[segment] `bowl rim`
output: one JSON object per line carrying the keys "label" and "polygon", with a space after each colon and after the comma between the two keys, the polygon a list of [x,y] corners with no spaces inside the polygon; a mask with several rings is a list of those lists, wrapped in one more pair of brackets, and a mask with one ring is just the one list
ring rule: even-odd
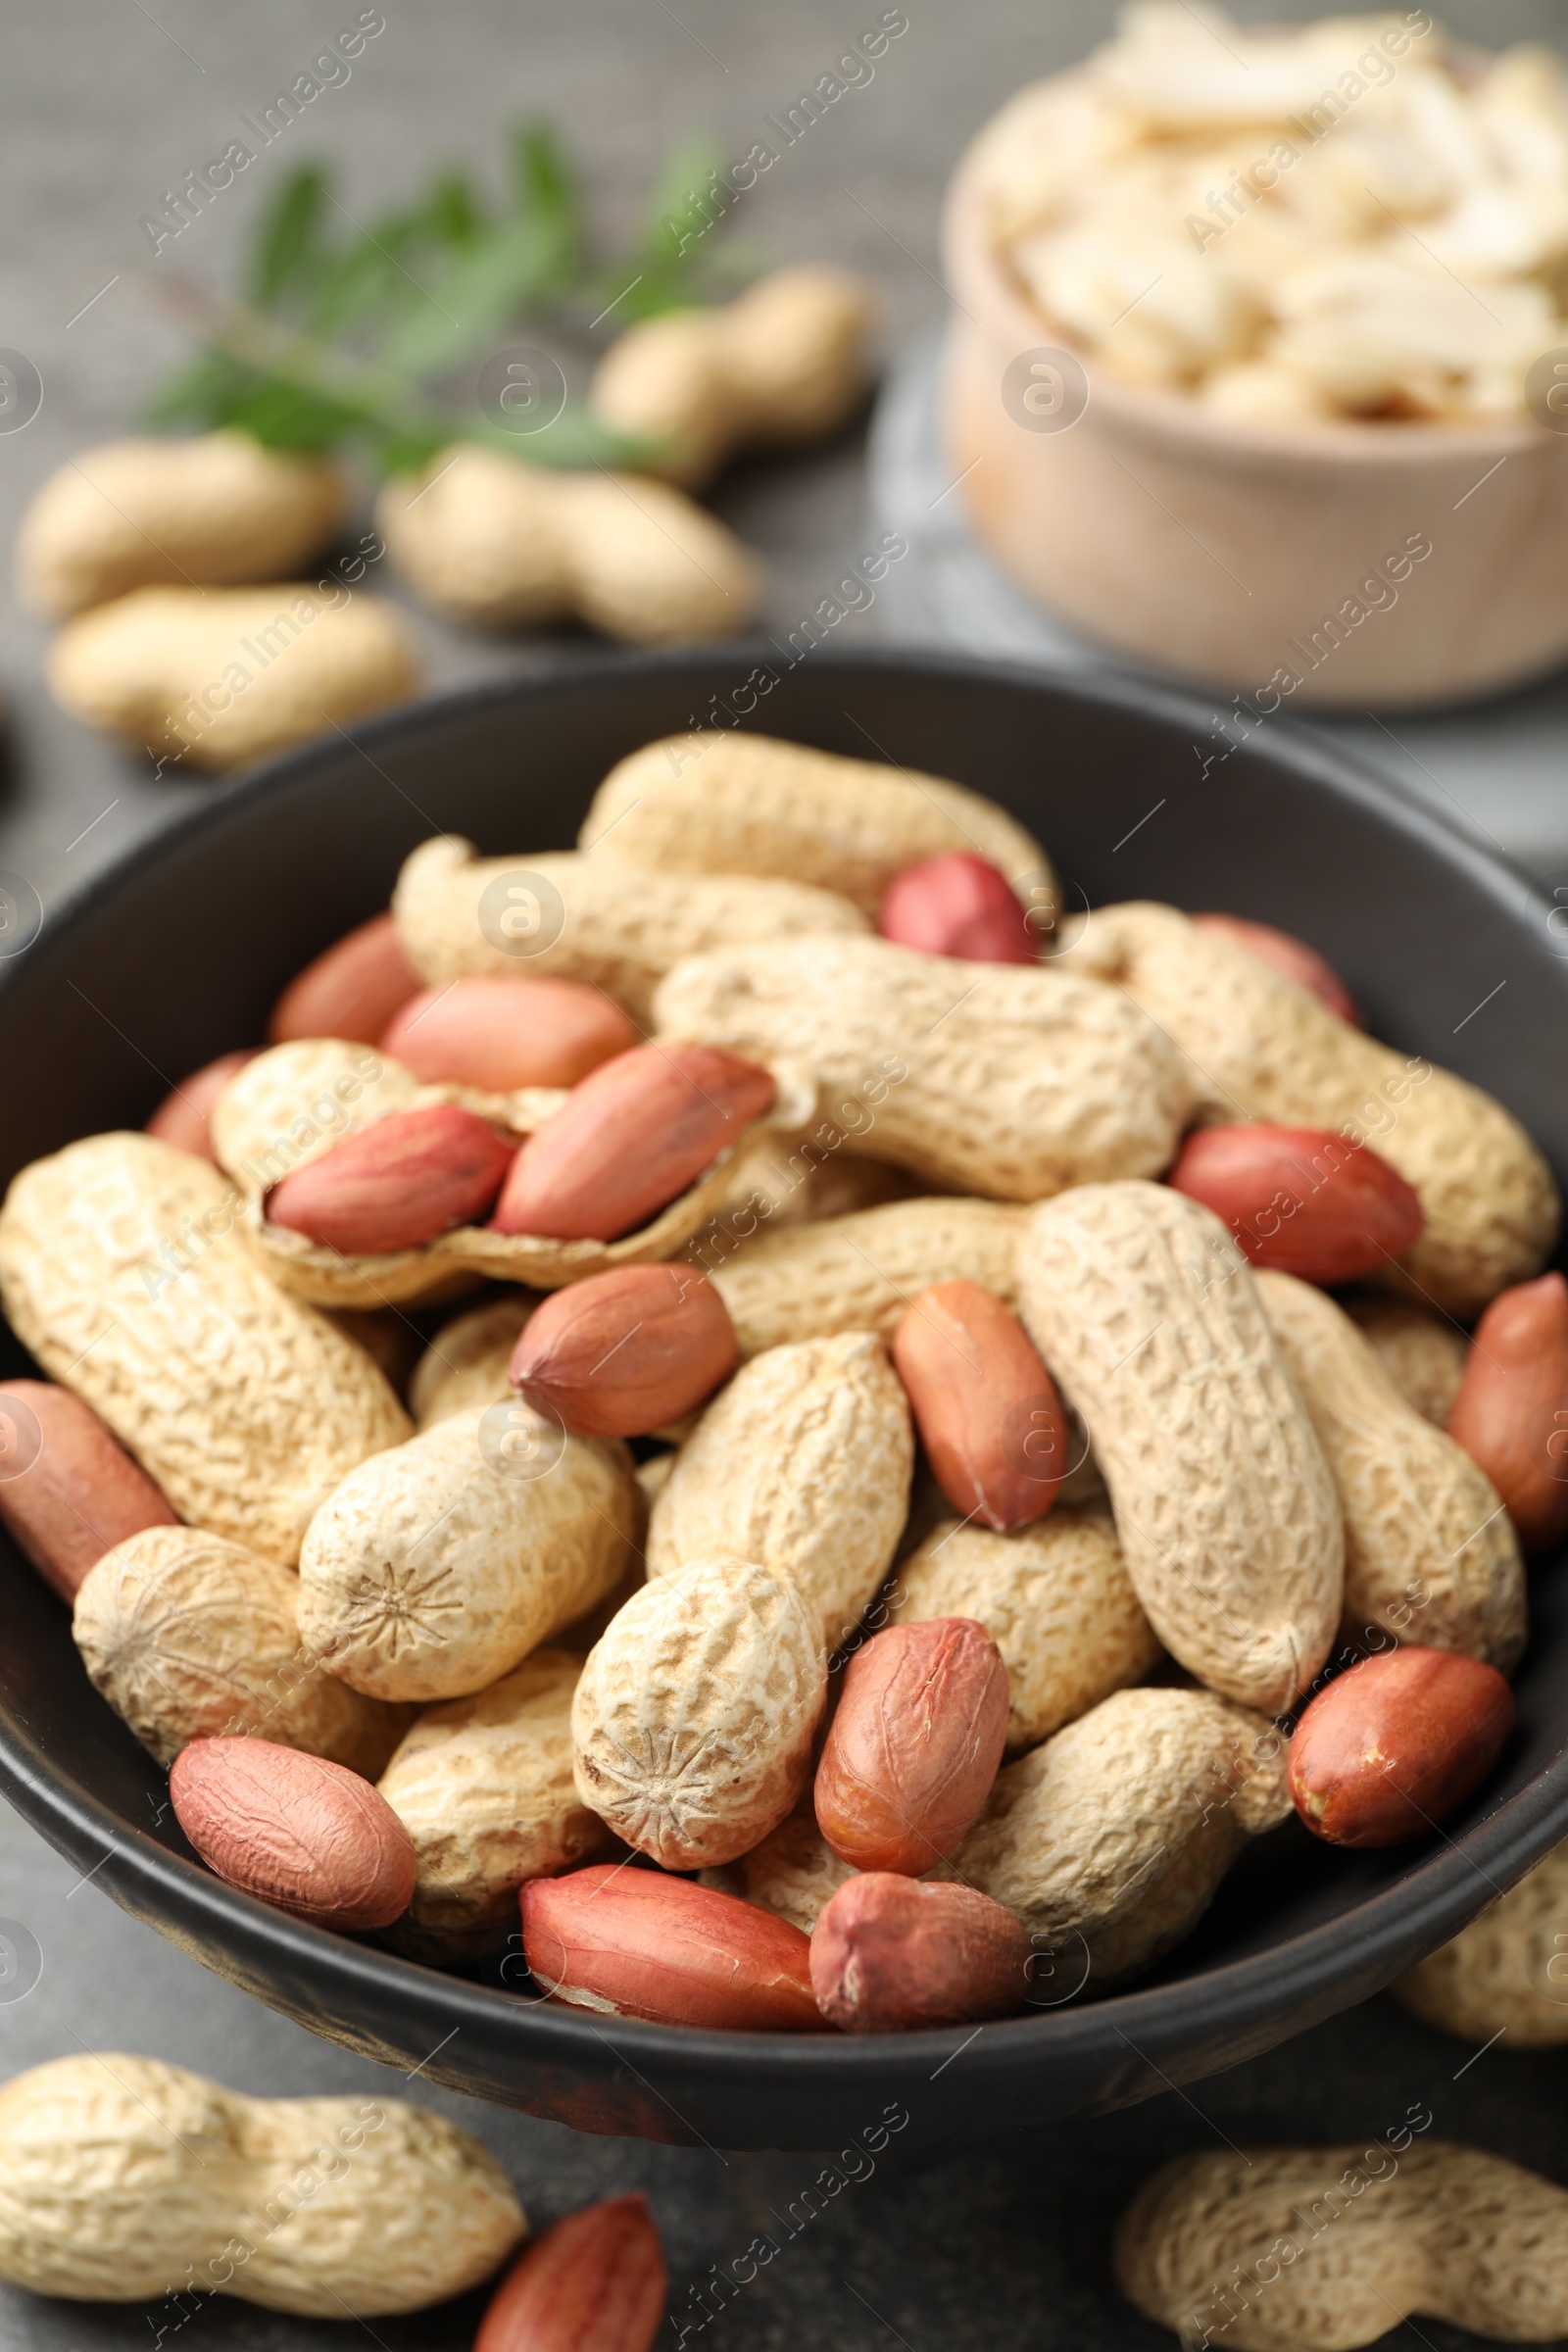
{"label": "bowl rim", "polygon": [[[641,2054],[666,2078],[724,2082],[742,2059],[750,2076],[793,2089],[891,2082],[900,2067],[925,2082],[961,2054],[993,2082],[1009,2077],[1021,2058],[1049,2058],[1053,2041],[1120,2065],[1129,2082],[1152,2066],[1167,2084],[1207,2072],[1200,2060],[1165,2077],[1156,2061],[1223,2043],[1250,2035],[1253,2054],[1372,1994],[1408,1963],[1413,1940],[1432,1951],[1568,1834],[1568,1753],[1557,1756],[1522,1788],[1422,1857],[1409,1874],[1280,1943],[1175,1980],[1110,1992],[1087,2004],[1038,2005],[1013,2018],[884,2035],[720,2033],[549,2006],[294,1919],[230,1886],[123,1819],[49,1759],[22,1723],[0,1710],[0,1791],[35,1829],[132,1914],[269,2004],[310,2023],[270,1982],[283,1972],[295,1985],[324,1979],[365,2023],[365,2052],[391,2063],[374,2022],[392,1993],[401,2019],[433,2027],[435,2047],[415,2073],[505,2103],[504,2084],[493,2089],[438,2053],[470,2025],[482,2040],[510,2033],[523,2066],[564,2069],[578,2082],[618,2078]],[[404,744],[413,732],[612,678],[710,671],[715,658],[762,658],[769,640],[748,639],[685,650],[567,657],[541,673],[484,681],[407,703],[225,780],[57,901],[46,918],[50,954],[68,951],[77,926],[141,874],[225,825],[233,809],[263,806],[347,745],[366,756]],[[1330,795],[1396,827],[1464,870],[1468,882],[1516,919],[1544,920],[1549,905],[1520,874],[1353,758],[1289,721],[1272,731],[1268,757]],[[836,670],[1051,690],[1082,705],[1204,730],[1214,713],[1202,697],[1143,677],[1018,662],[995,662],[925,646],[878,646],[862,651],[820,646],[812,664]],[[0,1004],[44,944],[41,936],[25,957],[0,967]],[[1324,1964],[1353,1936],[1355,1970]],[[342,2042],[346,2030],[318,2013],[318,2030]],[[1487,1868],[1465,1850],[1486,1838]],[[1474,1900],[1478,1873],[1489,1892]]]}
{"label": "bowl rim", "polygon": [[[1428,466],[1450,458],[1468,463],[1530,454],[1544,457],[1554,444],[1568,449],[1568,436],[1552,432],[1528,416],[1448,422],[1419,418],[1387,423],[1332,418],[1320,425],[1299,427],[1214,416],[1187,392],[1130,382],[1102,368],[1093,352],[1035,309],[1015,282],[986,221],[984,146],[995,123],[1024,89],[1066,78],[1077,67],[1020,87],[980,128],[956,164],[944,198],[941,232],[951,303],[982,330],[1000,323],[1018,353],[1041,348],[1063,349],[1082,366],[1089,387],[1089,403],[1128,431],[1187,444],[1193,455],[1219,461],[1281,460],[1305,468]],[[966,294],[983,305],[982,319],[964,307]],[[1054,346],[1040,346],[1040,335],[1055,336]]]}

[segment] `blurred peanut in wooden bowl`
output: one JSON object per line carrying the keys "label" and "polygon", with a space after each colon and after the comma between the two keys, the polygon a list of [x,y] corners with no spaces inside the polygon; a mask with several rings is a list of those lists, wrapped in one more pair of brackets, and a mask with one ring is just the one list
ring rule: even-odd
{"label": "blurred peanut in wooden bowl", "polygon": [[1260,717],[1308,705],[1424,707],[1501,689],[1550,669],[1568,655],[1568,336],[1557,290],[1568,240],[1568,76],[1543,50],[1455,57],[1424,10],[1262,33],[1161,0],[1126,13],[1118,40],[1081,67],[1019,93],[982,132],[956,170],[945,212],[946,265],[953,302],[944,396],[949,466],[982,544],[1028,593],[1107,648],[1239,697]]}

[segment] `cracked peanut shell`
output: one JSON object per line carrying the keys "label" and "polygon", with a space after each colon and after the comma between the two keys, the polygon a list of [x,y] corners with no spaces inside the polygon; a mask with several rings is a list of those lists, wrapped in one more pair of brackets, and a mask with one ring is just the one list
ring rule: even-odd
{"label": "cracked peanut shell", "polygon": [[84,1398],[148,1471],[183,1519],[292,1566],[313,1512],[358,1463],[408,1436],[410,1424],[390,1386],[364,1350],[274,1285],[236,1231],[240,1203],[234,1190],[209,1163],[144,1134],[113,1133],[84,1139],[21,1171],[0,1212],[0,1294],[12,1326],[46,1371]]}
{"label": "cracked peanut shell", "polygon": [[1083,1187],[1034,1210],[1019,1249],[1022,1319],[1053,1373],[1088,1426],[1134,1588],[1157,1637],[1196,1678],[1239,1702],[1276,1712],[1286,1709],[1321,1667],[1340,1620],[1345,1543],[1340,1507],[1328,1465],[1265,1314],[1255,1280],[1224,1227],[1211,1212],[1166,1186],[1132,1182]]}

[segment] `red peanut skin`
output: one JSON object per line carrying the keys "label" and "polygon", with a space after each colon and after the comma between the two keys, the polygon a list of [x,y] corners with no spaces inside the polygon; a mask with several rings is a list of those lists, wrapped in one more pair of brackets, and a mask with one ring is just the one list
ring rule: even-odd
{"label": "red peanut skin", "polygon": [[268,1041],[274,1045],[301,1039],[329,1038],[373,1045],[399,1006],[420,987],[420,980],[399,943],[393,914],[386,911],[345,935],[301,971],[277,1000],[269,1022]]}
{"label": "red peanut skin", "polygon": [[146,1123],[145,1132],[174,1147],[218,1164],[211,1136],[211,1115],[217,1101],[233,1076],[255,1056],[255,1048],[222,1054],[184,1079],[167,1096]]}
{"label": "red peanut skin", "polygon": [[1026,910],[998,867],[971,853],[948,853],[913,864],[897,875],[884,894],[876,926],[885,939],[921,951],[966,960],[1028,963],[1037,961],[1037,943],[1027,924]]}
{"label": "red peanut skin", "polygon": [[196,1738],[181,1750],[171,1769],[171,1796],[179,1825],[205,1863],[223,1881],[302,1920],[349,1933],[388,1926],[406,1909],[414,1891],[416,1864],[413,1841],[406,1828],[372,1784],[340,1764],[256,1738]]}
{"label": "red peanut skin", "polygon": [[661,2241],[644,2194],[635,2192],[584,2208],[558,2221],[518,2256],[491,2296],[474,2340],[473,2352],[651,2352],[664,2313],[668,2278]]}
{"label": "red peanut skin", "polygon": [[821,1910],[810,1939],[811,1980],[821,2013],[828,2023],[851,2033],[885,2033],[1000,2017],[1017,2012],[1026,1998],[1032,1950],[1030,1935],[1008,1909],[973,1887],[877,1872],[860,1875],[844,1884]]}
{"label": "red peanut skin", "polygon": [[984,1807],[1002,1758],[1007,1724],[1008,1685],[1005,1665],[985,1629],[972,1619],[951,1617],[887,1628],[856,1650],[843,1674],[843,1690],[818,1762],[813,1800],[819,1830],[836,1854],[861,1871],[919,1876],[951,1853]]}
{"label": "red peanut skin", "polygon": [[346,1138],[327,1152],[282,1179],[268,1199],[269,1220],[345,1254],[371,1255],[416,1247],[456,1226],[477,1222],[492,1205],[516,1149],[477,1114],[454,1104],[441,1103],[393,1114]]}
{"label": "red peanut skin", "polygon": [[520,1150],[492,1222],[495,1231],[611,1241],[638,1228],[686,1190],[773,1102],[773,1077],[757,1064],[713,1047],[673,1043],[638,1046],[603,1064],[576,1087],[566,1104],[528,1138]]}
{"label": "red peanut skin", "polygon": [[1506,1504],[1524,1549],[1533,1555],[1553,1547],[1568,1532],[1568,1284],[1559,1272],[1505,1290],[1489,1305],[1478,1324],[1446,1430],[1488,1475]]}
{"label": "red peanut skin", "polygon": [[1222,935],[1315,995],[1350,1026],[1362,1027],[1362,1016],[1351,994],[1333,967],[1309,946],[1280,929],[1227,913],[1205,913],[1193,916],[1194,923]]}
{"label": "red peanut skin", "polygon": [[1402,1177],[1374,1151],[1332,1132],[1258,1124],[1200,1128],[1188,1137],[1168,1176],[1170,1186],[1206,1205],[1228,1225],[1249,1261],[1323,1285],[1341,1284],[1380,1270],[1411,1246],[1425,1223],[1419,1198]]}
{"label": "red peanut skin", "polygon": [[741,1899],[661,1872],[617,1864],[592,1866],[557,1879],[530,1881],[521,1889],[523,1942],[530,1969],[543,1989],[566,2005],[607,2006],[615,2013],[659,2023],[737,2031],[820,2031],[822,2023],[810,1985],[808,1938],[788,1923]]}
{"label": "red peanut skin", "polygon": [[1289,1781],[1296,1809],[1308,1828],[1330,1843],[1380,1848],[1420,1838],[1454,1811],[1490,1772],[1514,1725],[1513,1692],[1496,1668],[1454,1652],[1410,1646],[1365,1659],[1330,1684],[1305,1708],[1290,1744]]}
{"label": "red peanut skin", "polygon": [[934,1476],[955,1511],[1000,1532],[1013,1532],[1045,1515],[1054,1501],[1067,1466],[1067,1424],[1055,1385],[1017,1318],[991,1293],[967,1279],[934,1285],[913,1298],[895,1331],[891,1354],[909,1400]]}
{"label": "red peanut skin", "polygon": [[698,1406],[733,1369],[738,1351],[734,1329],[722,1298],[701,1274],[686,1266],[662,1264],[614,1269],[553,1293],[534,1311],[515,1344],[508,1379],[537,1412],[556,1415],[572,1433],[598,1437],[630,1437],[661,1429]]}
{"label": "red peanut skin", "polygon": [[476,976],[420,991],[401,1005],[379,1039],[379,1052],[399,1061],[424,1083],[462,1084],[500,1094],[523,1087],[571,1087],[605,1061],[638,1044],[638,1034],[627,1015],[602,991],[565,978]]}
{"label": "red peanut skin", "polygon": [[67,1601],[72,1601],[88,1572],[110,1548],[148,1527],[178,1524],[177,1515],[155,1483],[122,1446],[90,1407],[69,1391],[49,1383],[18,1380],[0,1384],[0,1523],[46,1582]]}

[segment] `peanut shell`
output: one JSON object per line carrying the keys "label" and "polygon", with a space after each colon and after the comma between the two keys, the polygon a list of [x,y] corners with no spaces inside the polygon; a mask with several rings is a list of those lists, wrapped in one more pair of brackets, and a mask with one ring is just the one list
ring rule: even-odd
{"label": "peanut shell", "polygon": [[1390,1989],[1401,2004],[1425,2022],[1467,2040],[1485,2044],[1506,2032],[1509,2048],[1544,2048],[1568,2042],[1568,1945],[1563,1940],[1568,1920],[1568,1843],[1559,1844],[1449,1941],[1394,1982]]}
{"label": "peanut shell", "polygon": [[517,1338],[539,1298],[527,1291],[514,1291],[457,1316],[443,1326],[415,1366],[409,1389],[410,1407],[421,1432],[460,1411],[507,1399],[511,1392],[507,1373]]}
{"label": "peanut shell", "polygon": [[1409,1404],[1440,1429],[1445,1428],[1458,1392],[1470,1347],[1465,1333],[1450,1320],[1418,1303],[1375,1292],[1354,1290],[1341,1295],[1340,1303],[1377,1354],[1386,1371]]}

